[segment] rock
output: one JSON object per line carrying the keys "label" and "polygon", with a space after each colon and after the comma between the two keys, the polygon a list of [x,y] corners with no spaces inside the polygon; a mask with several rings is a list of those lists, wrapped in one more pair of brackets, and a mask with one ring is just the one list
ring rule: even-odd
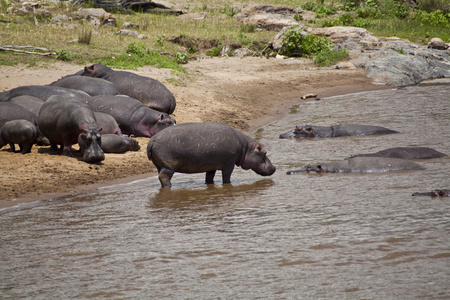
{"label": "rock", "polygon": [[112,18],[112,15],[104,10],[103,8],[87,8],[85,9],[81,9],[73,13],[76,15],[82,18],[87,19],[91,18],[102,19],[107,19]]}
{"label": "rock", "polygon": [[353,63],[349,62],[340,62],[336,64],[336,69],[349,69],[351,70],[356,69],[355,65]]}
{"label": "rock", "polygon": [[448,47],[448,45],[444,43],[442,39],[438,38],[432,38],[428,44],[428,48],[436,49],[441,50],[446,50]]}
{"label": "rock", "polygon": [[116,27],[116,23],[115,19],[111,18],[107,19],[104,19],[101,24],[101,26],[107,26]]}
{"label": "rock", "polygon": [[253,24],[260,28],[272,31],[278,31],[287,26],[292,27],[300,24],[293,18],[298,13],[294,8],[282,5],[254,5],[235,15],[235,18],[242,21],[245,24]]}
{"label": "rock", "polygon": [[136,24],[128,22],[124,22],[121,28],[124,29],[139,29],[140,25],[139,27],[139,24]]}
{"label": "rock", "polygon": [[139,36],[138,32],[126,29],[123,29],[116,33],[117,34],[124,35],[128,35],[137,37]]}

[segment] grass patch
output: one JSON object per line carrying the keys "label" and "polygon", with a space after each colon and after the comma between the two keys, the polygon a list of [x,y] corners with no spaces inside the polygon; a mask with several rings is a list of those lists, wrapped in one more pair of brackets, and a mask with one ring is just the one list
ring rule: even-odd
{"label": "grass patch", "polygon": [[318,53],[317,54],[314,59],[314,63],[319,66],[322,67],[331,66],[335,64],[340,61],[347,59],[349,55],[348,51],[346,49],[342,49],[340,50],[322,51]]}

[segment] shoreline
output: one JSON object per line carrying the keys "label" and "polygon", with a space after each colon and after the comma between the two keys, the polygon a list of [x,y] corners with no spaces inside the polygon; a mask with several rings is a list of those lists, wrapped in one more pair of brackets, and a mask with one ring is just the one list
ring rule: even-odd
{"label": "shoreline", "polygon": [[[194,62],[187,68],[189,73],[195,75],[186,77],[179,85],[163,82],[168,75],[168,71],[149,67],[138,70],[136,73],[158,79],[170,89],[177,99],[177,107],[174,116],[178,123],[211,121],[225,123],[251,136],[254,131],[279,119],[288,113],[289,107],[312,99],[302,100],[301,96],[311,93],[317,94],[319,98],[393,88],[388,86],[374,84],[365,76],[364,70],[348,70],[328,69],[324,70],[297,68],[310,63],[302,59],[289,64],[275,59],[268,60],[257,58],[218,58]],[[141,151],[122,154],[107,154],[104,163],[100,165],[87,164],[77,159],[71,159],[50,153],[46,147],[33,147],[31,154],[24,155],[9,152],[9,146],[0,149],[0,161],[4,166],[0,171],[0,179],[6,183],[0,191],[0,209],[26,203],[49,200],[120,183],[124,183],[157,175],[156,169],[146,156],[146,148],[149,138],[137,138],[141,147]],[[8,82],[18,85],[46,84],[62,76],[78,71],[82,66],[58,64],[56,73],[48,71],[52,76],[44,81],[45,76],[32,76],[46,69],[26,69],[18,71],[16,76],[7,75]],[[0,83],[0,91],[12,88]],[[282,77],[272,76],[277,71],[283,73]]]}

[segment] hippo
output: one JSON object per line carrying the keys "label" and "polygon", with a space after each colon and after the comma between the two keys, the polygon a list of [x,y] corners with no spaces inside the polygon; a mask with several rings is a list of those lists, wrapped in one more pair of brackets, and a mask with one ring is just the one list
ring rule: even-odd
{"label": "hippo", "polygon": [[[98,127],[103,129],[102,130],[101,135],[109,134],[122,135],[122,133],[119,126],[113,116],[110,115],[106,113],[98,112],[94,111]],[[103,144],[103,140],[102,138],[102,142]]]}
{"label": "hippo", "polygon": [[358,136],[367,135],[394,134],[399,132],[383,127],[379,126],[366,125],[352,124],[339,124],[341,125],[325,126],[318,126],[312,125],[298,126],[293,130],[287,132],[280,135],[279,138],[289,138],[326,137]]}
{"label": "hippo", "polygon": [[19,105],[15,103],[7,102],[0,102],[0,128],[7,122],[13,120],[23,119],[28,121],[34,124],[36,124],[37,115],[26,109],[22,106]]}
{"label": "hippo", "polygon": [[[140,150],[140,147],[138,141],[132,138],[115,134],[102,134],[101,139],[102,137],[101,147],[104,153],[124,153],[128,151],[136,151]],[[83,142],[80,138],[78,142],[80,149],[86,148]]]}
{"label": "hippo", "polygon": [[5,102],[9,101],[10,97],[10,92],[9,90],[7,91],[0,92],[0,102]]}
{"label": "hippo", "polygon": [[56,95],[50,97],[43,105],[38,116],[38,125],[43,134],[48,138],[53,145],[53,149],[58,145],[63,145],[63,155],[71,157],[71,145],[77,143],[79,139],[83,140],[85,147],[82,152],[82,160],[86,162],[99,162],[105,159],[104,153],[101,148],[101,135],[95,118],[95,114],[89,106],[74,99],[70,99]]}
{"label": "hippo", "polygon": [[356,157],[340,161],[335,161],[324,163],[310,164],[301,169],[288,171],[286,174],[291,175],[302,172],[315,173],[361,173],[384,172],[407,170],[424,170],[425,168],[413,162],[407,160],[394,158],[372,157]]}
{"label": "hippo", "polygon": [[13,98],[9,100],[9,102],[18,104],[19,105],[27,109],[37,115],[39,114],[39,111],[44,102],[44,101],[40,99],[33,96],[27,95],[20,95],[22,96],[13,97]]}
{"label": "hippo", "polygon": [[10,146],[12,151],[15,152],[15,148],[14,144],[18,144],[20,148],[22,155],[31,152],[32,147],[36,140],[38,135],[38,131],[36,125],[26,120],[13,120],[7,122],[1,127],[0,132],[0,149],[7,144],[11,145]]}
{"label": "hippo", "polygon": [[49,84],[51,86],[55,86],[84,91],[91,96],[102,95],[116,95],[121,94],[116,86],[109,81],[101,78],[95,78],[77,75],[69,75]]}
{"label": "hippo", "polygon": [[19,96],[26,95],[33,96],[42,100],[45,101],[52,95],[58,95],[63,96],[66,98],[71,98],[80,99],[85,98],[91,96],[83,91],[54,86],[29,85],[30,86],[23,86],[11,89],[9,92],[9,99]]}
{"label": "hippo", "polygon": [[365,154],[360,154],[352,156],[350,158],[359,157],[379,157],[396,158],[409,160],[412,159],[430,159],[439,158],[447,156],[446,154],[442,153],[431,148],[425,147],[393,147],[395,148],[390,148],[373,153]]}
{"label": "hippo", "polygon": [[450,197],[450,190],[446,189],[436,189],[429,192],[416,192],[411,195],[414,196],[423,196],[440,197]]}
{"label": "hippo", "polygon": [[135,136],[146,137],[151,137],[163,129],[169,126],[174,125],[176,121],[172,119],[169,115],[149,108],[137,100],[128,96],[123,96],[100,95],[80,100],[79,101],[88,105],[95,111],[109,114],[113,116],[123,133],[129,135],[134,134]]}
{"label": "hippo", "polygon": [[93,64],[93,65],[85,67],[83,72],[76,74],[104,79],[111,82],[117,87],[121,94],[127,95],[140,101],[150,108],[170,114],[174,112],[176,104],[175,96],[161,83],[154,79],[136,74],[126,71],[117,71],[101,64]]}
{"label": "hippo", "polygon": [[206,123],[186,123],[170,127],[153,136],[150,140],[147,149],[147,156],[157,168],[160,182],[162,187],[171,187],[171,178],[175,172],[184,173],[201,173],[206,172],[206,184],[213,184],[216,170],[222,170],[222,179],[224,184],[230,183],[230,178],[235,165],[241,167],[245,170],[251,169],[258,174],[264,176],[271,176],[277,170],[272,164],[260,144],[241,132],[225,124],[210,122]]}

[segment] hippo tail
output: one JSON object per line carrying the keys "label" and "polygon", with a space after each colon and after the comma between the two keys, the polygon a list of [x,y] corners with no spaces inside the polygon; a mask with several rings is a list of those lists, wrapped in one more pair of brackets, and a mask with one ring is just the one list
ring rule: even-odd
{"label": "hippo tail", "polygon": [[152,139],[150,139],[150,140],[147,147],[147,155],[149,160],[152,160],[152,149],[154,145],[154,143]]}

